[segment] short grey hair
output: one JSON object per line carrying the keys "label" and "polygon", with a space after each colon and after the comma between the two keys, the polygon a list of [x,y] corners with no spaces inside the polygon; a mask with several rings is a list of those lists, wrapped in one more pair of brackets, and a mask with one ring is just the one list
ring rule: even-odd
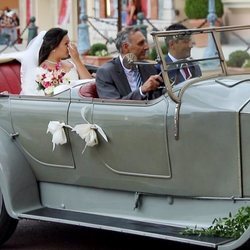
{"label": "short grey hair", "polygon": [[115,44],[118,51],[121,53],[121,49],[123,44],[127,42],[128,44],[130,41],[130,35],[136,33],[138,31],[142,31],[137,27],[130,26],[125,28],[124,29],[119,32],[118,32],[117,36],[115,40]]}

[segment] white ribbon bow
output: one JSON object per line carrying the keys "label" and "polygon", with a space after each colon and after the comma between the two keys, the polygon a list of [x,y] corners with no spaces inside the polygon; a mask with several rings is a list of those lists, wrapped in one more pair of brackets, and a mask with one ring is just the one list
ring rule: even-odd
{"label": "white ribbon bow", "polygon": [[85,117],[85,114],[86,110],[84,107],[81,111],[81,114],[83,118],[87,123],[88,124],[79,124],[74,127],[73,127],[72,131],[75,131],[84,141],[85,139],[86,144],[82,152],[82,154],[85,150],[87,145],[92,147],[98,144],[98,140],[96,132],[96,130],[100,133],[106,142],[108,142],[107,136],[105,134],[101,127],[96,124],[90,124]]}
{"label": "white ribbon bow", "polygon": [[56,145],[60,144],[61,145],[67,143],[67,138],[64,129],[64,127],[70,128],[75,132],[84,140],[85,140],[86,144],[82,152],[83,153],[88,145],[92,147],[98,144],[98,140],[96,132],[96,129],[104,139],[107,143],[108,141],[107,137],[101,127],[96,124],[91,124],[87,121],[85,117],[85,113],[87,109],[83,108],[81,111],[81,114],[83,118],[87,123],[88,124],[80,124],[76,125],[72,128],[71,126],[67,125],[63,122],[61,123],[58,121],[50,121],[48,125],[47,134],[49,131],[52,135],[53,151],[54,151]]}
{"label": "white ribbon bow", "polygon": [[52,135],[53,150],[54,152],[55,146],[56,145],[62,145],[66,143],[67,143],[67,138],[64,129],[64,127],[71,127],[62,122],[61,124],[59,121],[50,121],[48,125],[47,134],[49,131]]}

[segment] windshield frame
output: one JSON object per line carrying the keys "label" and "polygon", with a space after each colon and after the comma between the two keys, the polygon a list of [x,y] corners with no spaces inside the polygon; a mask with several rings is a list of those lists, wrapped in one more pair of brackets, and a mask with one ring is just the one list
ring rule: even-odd
{"label": "windshield frame", "polygon": [[[167,93],[170,97],[175,103],[181,103],[181,97],[185,89],[192,84],[195,83],[201,79],[204,80],[214,77],[221,76],[225,76],[230,75],[230,73],[226,63],[225,57],[222,50],[222,45],[219,37],[221,32],[241,30],[247,29],[250,30],[250,25],[240,25],[234,26],[213,27],[194,29],[177,30],[165,31],[155,31],[151,33],[155,46],[158,56],[157,60],[160,64],[160,66]],[[202,76],[190,79],[185,81],[181,84],[175,85],[181,87],[181,91],[173,91],[174,86],[169,79],[168,72],[171,66],[179,62],[172,63],[167,63],[165,59],[165,55],[162,50],[162,42],[161,44],[162,39],[168,36],[181,36],[179,35],[188,36],[196,35],[199,34],[208,34],[211,41],[214,45],[216,51],[216,55],[210,57],[195,59],[191,59],[187,61],[194,62],[199,62],[213,60],[219,60],[220,73],[212,73],[208,76]]]}

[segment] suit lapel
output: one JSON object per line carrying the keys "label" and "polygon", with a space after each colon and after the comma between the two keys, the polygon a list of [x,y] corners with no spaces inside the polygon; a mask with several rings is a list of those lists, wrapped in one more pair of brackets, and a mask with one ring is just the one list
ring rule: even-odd
{"label": "suit lapel", "polygon": [[[175,82],[175,84],[177,84],[185,80],[181,73],[179,68],[179,64],[178,63],[176,64],[169,65],[168,72],[168,74],[170,81],[171,84]],[[166,58],[165,58],[167,63],[171,63],[172,61],[171,59],[167,54]]]}
{"label": "suit lapel", "polygon": [[142,80],[143,83],[149,78],[150,74],[149,75],[150,71],[149,73],[147,69],[146,71],[146,67],[141,66],[143,65],[138,65],[138,69],[140,73]]}
{"label": "suit lapel", "polygon": [[201,70],[198,64],[190,62],[189,64],[191,65],[189,67],[192,74],[192,77],[197,77],[201,76],[202,72],[201,74]]}
{"label": "suit lapel", "polygon": [[144,64],[146,65],[140,64],[142,65],[138,65],[139,71],[141,75],[142,79],[143,83],[144,82],[152,75],[158,74],[158,73],[155,67],[152,67],[152,65],[148,65]]}
{"label": "suit lapel", "polygon": [[119,57],[118,57],[114,59],[115,69],[114,79],[115,84],[120,93],[124,96],[128,95],[131,91],[131,89],[125,73],[121,64]]}

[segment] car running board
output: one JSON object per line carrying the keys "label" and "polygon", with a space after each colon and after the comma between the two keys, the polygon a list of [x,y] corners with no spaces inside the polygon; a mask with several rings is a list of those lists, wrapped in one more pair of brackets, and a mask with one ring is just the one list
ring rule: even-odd
{"label": "car running board", "polygon": [[138,235],[168,240],[202,246],[213,248],[217,248],[219,245],[223,245],[233,240],[232,239],[215,237],[208,237],[188,236],[182,234],[183,228],[174,226],[160,224],[148,222],[138,221],[130,219],[120,218],[94,214],[71,211],[68,211],[60,209],[54,209],[44,207],[46,208],[42,208],[34,210],[18,215],[19,218],[34,219],[44,221],[56,222],[60,223],[78,225],[86,227],[95,228],[133,234]]}

